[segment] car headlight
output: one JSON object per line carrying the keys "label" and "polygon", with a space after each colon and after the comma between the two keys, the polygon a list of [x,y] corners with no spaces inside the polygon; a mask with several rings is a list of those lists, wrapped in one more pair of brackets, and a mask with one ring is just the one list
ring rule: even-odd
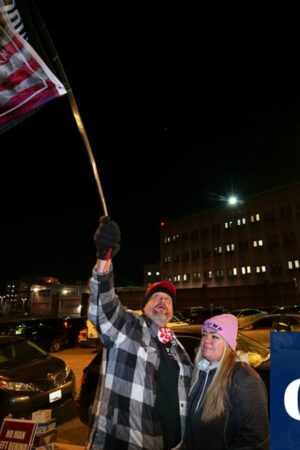
{"label": "car headlight", "polygon": [[6,381],[0,380],[0,389],[11,391],[18,391],[37,392],[41,390],[36,386],[31,383],[27,383],[15,381]]}
{"label": "car headlight", "polygon": [[71,371],[71,369],[67,364],[65,367],[65,376],[66,378],[70,375]]}

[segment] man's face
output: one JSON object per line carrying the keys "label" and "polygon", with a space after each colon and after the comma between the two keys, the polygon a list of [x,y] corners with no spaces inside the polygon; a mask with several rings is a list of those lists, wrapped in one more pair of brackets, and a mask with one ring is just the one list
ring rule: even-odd
{"label": "man's face", "polygon": [[156,323],[160,326],[164,326],[172,319],[173,315],[173,303],[171,297],[167,294],[163,292],[155,292],[149,299],[144,308],[144,312],[146,316],[150,318]]}

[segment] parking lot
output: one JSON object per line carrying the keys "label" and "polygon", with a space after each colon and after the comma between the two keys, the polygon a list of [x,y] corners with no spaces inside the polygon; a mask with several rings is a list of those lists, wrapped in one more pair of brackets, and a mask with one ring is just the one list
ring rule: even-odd
{"label": "parking lot", "polygon": [[[88,427],[82,423],[77,416],[75,405],[70,409],[68,416],[68,420],[57,426],[58,435],[57,440],[58,443],[83,446],[85,444],[88,434]],[[76,395],[80,394],[79,393],[82,370],[90,361],[95,356],[95,349],[91,348],[86,348],[72,347],[74,348],[65,349],[55,354],[55,356],[64,360],[74,371],[76,379]]]}

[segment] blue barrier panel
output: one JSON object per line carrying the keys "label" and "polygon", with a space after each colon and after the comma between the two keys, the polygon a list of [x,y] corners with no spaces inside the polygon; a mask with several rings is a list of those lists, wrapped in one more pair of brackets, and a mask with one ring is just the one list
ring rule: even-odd
{"label": "blue barrier panel", "polygon": [[299,394],[300,388],[300,332],[271,332],[271,357],[270,390],[271,450],[300,450],[300,398]]}

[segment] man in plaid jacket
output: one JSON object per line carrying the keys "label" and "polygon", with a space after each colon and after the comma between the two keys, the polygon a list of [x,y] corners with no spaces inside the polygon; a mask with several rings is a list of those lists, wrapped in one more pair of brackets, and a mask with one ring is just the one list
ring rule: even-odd
{"label": "man in plaid jacket", "polygon": [[90,283],[91,291],[88,316],[97,327],[104,347],[101,369],[101,380],[98,385],[97,394],[93,407],[93,423],[87,448],[92,450],[107,449],[121,450],[126,449],[137,450],[138,449],[165,450],[181,448],[186,412],[186,404],[191,372],[191,361],[186,351],[166,324],[171,320],[176,299],[176,288],[172,283],[164,281],[152,284],[146,291],[143,303],[143,315],[140,316],[126,309],[121,303],[115,292],[111,259],[119,251],[120,233],[118,225],[107,216],[100,218],[100,224],[94,236],[97,252],[97,260]]}

